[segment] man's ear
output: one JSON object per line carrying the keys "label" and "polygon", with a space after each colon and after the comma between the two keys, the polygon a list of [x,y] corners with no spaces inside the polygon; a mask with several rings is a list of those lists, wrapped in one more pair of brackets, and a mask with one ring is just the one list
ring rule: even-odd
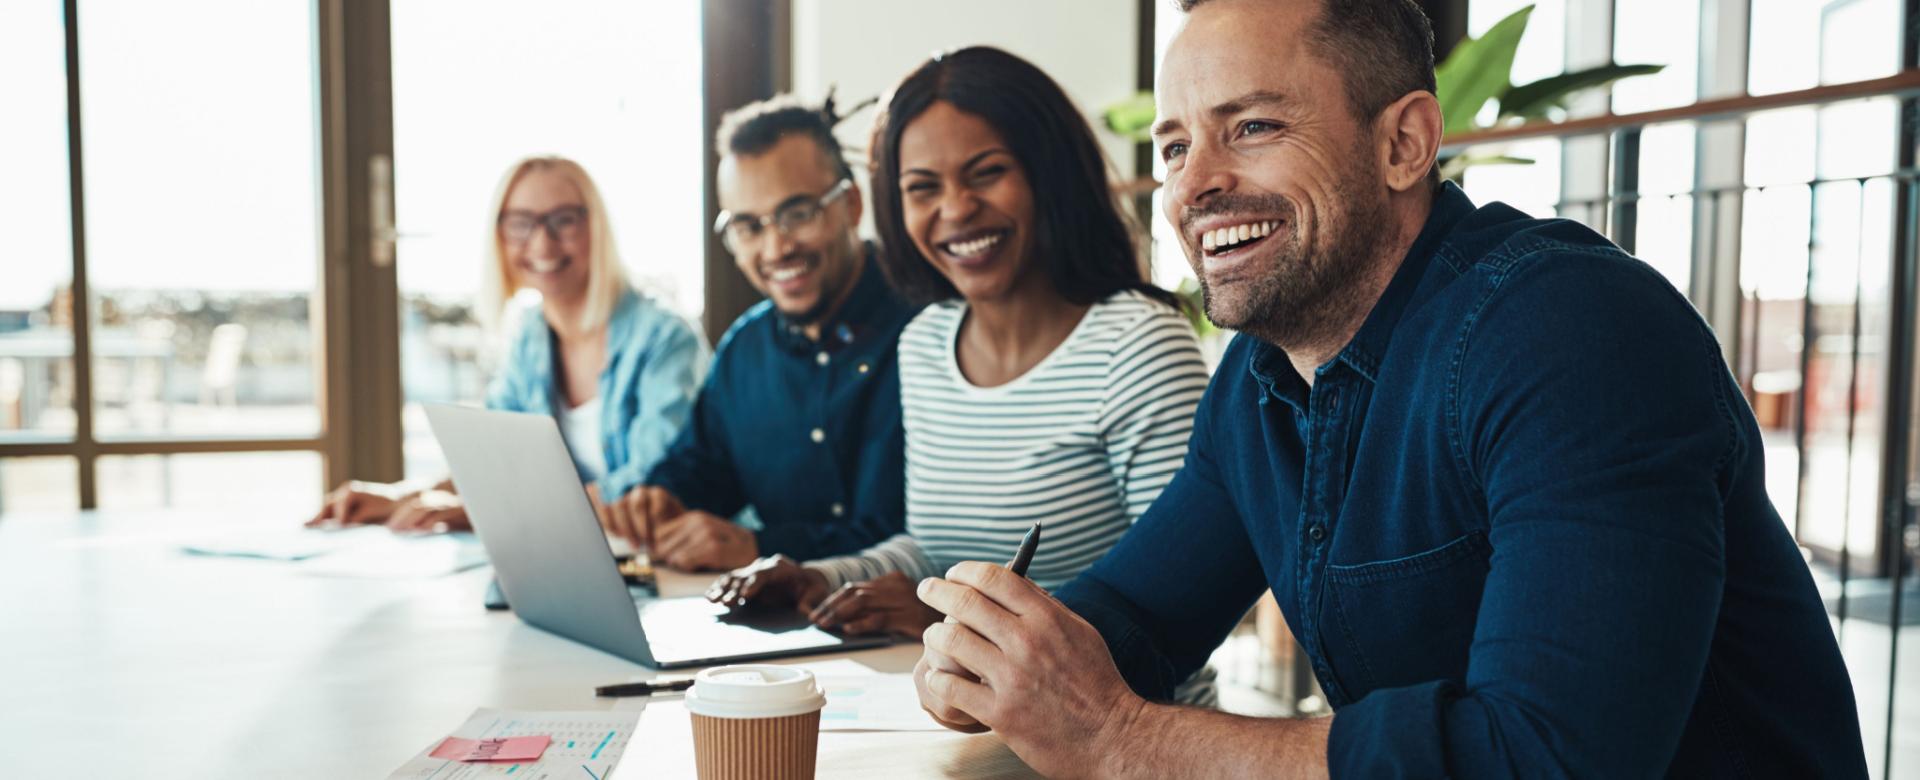
{"label": "man's ear", "polygon": [[848,205],[849,215],[849,223],[857,229],[862,219],[864,206],[864,194],[855,177],[849,179],[850,187],[843,199]]}
{"label": "man's ear", "polygon": [[1380,139],[1380,165],[1386,185],[1395,192],[1406,191],[1425,181],[1436,160],[1443,131],[1441,110],[1435,94],[1421,90],[1409,93],[1382,110],[1375,122],[1376,137]]}

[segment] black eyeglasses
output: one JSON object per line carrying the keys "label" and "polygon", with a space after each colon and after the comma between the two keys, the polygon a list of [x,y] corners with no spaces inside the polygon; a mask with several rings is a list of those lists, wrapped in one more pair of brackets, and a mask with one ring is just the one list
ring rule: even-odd
{"label": "black eyeglasses", "polygon": [[511,244],[522,244],[530,241],[536,231],[543,226],[554,241],[570,240],[579,236],[587,223],[588,212],[584,206],[565,206],[539,214],[519,210],[503,212],[498,223],[503,236]]}
{"label": "black eyeglasses", "polygon": [[730,253],[737,254],[758,249],[769,235],[769,227],[782,236],[795,236],[818,225],[820,216],[827,207],[851,190],[852,180],[843,178],[818,198],[802,198],[788,202],[771,215],[761,216],[723,211],[715,222],[714,230]]}

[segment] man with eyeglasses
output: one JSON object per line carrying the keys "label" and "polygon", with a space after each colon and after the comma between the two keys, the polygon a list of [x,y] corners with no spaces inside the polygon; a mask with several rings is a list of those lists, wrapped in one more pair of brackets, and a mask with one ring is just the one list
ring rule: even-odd
{"label": "man with eyeglasses", "polygon": [[[903,524],[903,439],[895,349],[898,335],[916,310],[894,296],[871,259],[874,249],[857,238],[862,198],[833,134],[832,100],[819,110],[782,96],[743,107],[724,117],[719,132],[718,197],[724,210],[714,226],[743,274],[768,299],[742,315],[722,338],[690,423],[643,485],[602,507],[601,520],[609,534],[650,546],[655,561],[690,571],[744,566],[763,555],[815,558],[858,551],[901,531]],[[725,519],[749,507],[759,529]]]}

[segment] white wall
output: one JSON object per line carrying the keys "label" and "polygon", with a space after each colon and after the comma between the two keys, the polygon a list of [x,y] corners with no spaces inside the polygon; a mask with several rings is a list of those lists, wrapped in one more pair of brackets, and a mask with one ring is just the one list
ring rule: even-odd
{"label": "white wall", "polygon": [[[999,47],[1033,62],[1056,80],[1090,120],[1111,164],[1123,179],[1134,177],[1132,145],[1106,132],[1100,118],[1102,109],[1135,93],[1137,9],[1135,0],[969,0],[965,2],[925,2],[921,0],[794,0],[792,22],[793,90],[801,96],[817,101],[834,84],[843,107],[885,92],[935,52],[979,44]],[[840,136],[850,151],[866,149],[874,111],[868,110],[841,125]]]}

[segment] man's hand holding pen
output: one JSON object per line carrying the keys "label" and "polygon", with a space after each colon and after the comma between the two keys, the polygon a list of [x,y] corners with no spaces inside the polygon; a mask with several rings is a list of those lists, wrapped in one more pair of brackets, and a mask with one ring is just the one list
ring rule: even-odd
{"label": "man's hand holding pen", "polygon": [[945,579],[929,578],[918,584],[919,599],[948,618],[925,629],[923,654],[912,675],[923,708],[943,726],[966,733],[997,730],[1014,751],[1044,776],[1112,775],[1113,762],[1123,761],[1140,720],[1149,713],[1145,700],[1132,692],[1118,672],[1097,630],[1025,576],[1038,546],[1041,528],[1036,522],[1007,567],[968,561],[951,567]]}
{"label": "man's hand holding pen", "polygon": [[1046,777],[1102,774],[1097,769],[1121,753],[1147,706],[1121,678],[1098,631],[1037,585],[1005,567],[970,561],[953,566],[946,579],[930,578],[919,583],[920,599],[952,619],[925,629],[923,657],[915,667],[914,680],[923,708],[944,725],[959,731],[997,730],[1013,750]]}

